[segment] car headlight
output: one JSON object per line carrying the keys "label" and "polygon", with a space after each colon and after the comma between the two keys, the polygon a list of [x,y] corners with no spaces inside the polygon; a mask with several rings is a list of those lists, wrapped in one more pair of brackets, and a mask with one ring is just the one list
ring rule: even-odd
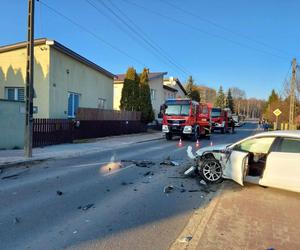
{"label": "car headlight", "polygon": [[169,131],[168,125],[162,125],[162,132],[168,133]]}
{"label": "car headlight", "polygon": [[187,133],[188,134],[192,133],[192,126],[185,126],[183,132],[183,133]]}

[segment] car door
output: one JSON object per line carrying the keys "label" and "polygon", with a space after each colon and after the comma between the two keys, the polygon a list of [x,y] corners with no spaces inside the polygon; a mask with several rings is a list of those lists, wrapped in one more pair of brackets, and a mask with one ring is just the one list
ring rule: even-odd
{"label": "car door", "polygon": [[291,138],[285,137],[280,139],[278,145],[271,151],[267,158],[266,165],[260,184],[266,186],[274,187],[288,190],[293,191],[300,192],[300,138]]}
{"label": "car door", "polygon": [[223,178],[230,179],[231,179],[239,184],[243,186],[243,182],[245,174],[247,170],[248,162],[248,152],[237,151],[235,150],[231,150],[228,157],[225,161],[225,167],[223,173]]}

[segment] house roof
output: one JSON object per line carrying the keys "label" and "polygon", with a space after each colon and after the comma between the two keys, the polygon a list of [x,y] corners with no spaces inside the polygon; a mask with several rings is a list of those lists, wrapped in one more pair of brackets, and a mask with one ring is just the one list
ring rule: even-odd
{"label": "house roof", "polygon": [[174,88],[172,88],[172,87],[167,85],[163,85],[163,88],[169,91],[174,92],[178,92],[178,90]]}
{"label": "house roof", "polygon": [[[42,45],[48,45],[65,54],[80,62],[109,77],[110,78],[114,78],[115,75],[96,64],[91,61],[80,55],[56,41],[45,38],[35,39],[34,44],[35,46]],[[2,53],[19,49],[26,48],[27,44],[27,42],[21,42],[13,44],[10,45],[0,46],[0,53]]]}
{"label": "house roof", "polygon": [[[175,80],[177,84],[178,85],[185,95],[187,95],[187,93],[185,89],[178,78],[173,78],[174,82]],[[164,81],[170,81],[170,79],[169,78],[165,78]]]}
{"label": "house roof", "polygon": [[[151,80],[162,77],[168,73],[166,72],[150,72],[148,75],[149,80]],[[124,81],[126,74],[118,74],[116,75],[115,76],[114,81],[117,82],[124,82]]]}

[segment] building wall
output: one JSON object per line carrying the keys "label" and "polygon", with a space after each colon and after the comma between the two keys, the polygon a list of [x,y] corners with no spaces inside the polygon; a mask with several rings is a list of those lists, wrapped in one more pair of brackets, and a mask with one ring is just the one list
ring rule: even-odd
{"label": "building wall", "polygon": [[[34,51],[35,60],[34,61],[34,88],[36,95],[33,101],[33,105],[38,107],[38,113],[33,115],[36,117],[49,117],[49,54],[49,45],[41,45],[39,46],[35,46]],[[5,87],[25,87],[26,75],[26,48],[0,53],[0,98],[5,98]]]}
{"label": "building wall", "polygon": [[185,98],[186,96],[185,94],[180,87],[176,82],[176,80],[171,77],[168,79],[164,79],[164,84],[173,88],[177,90],[176,96],[174,97],[179,98]]}
{"label": "building wall", "polygon": [[0,126],[1,130],[0,137],[0,149],[4,149],[23,148],[24,144],[24,140],[25,118],[25,106],[24,102],[1,100],[0,98]]}
{"label": "building wall", "polygon": [[67,118],[68,102],[68,92],[71,92],[80,94],[79,103],[79,107],[97,108],[99,104],[99,98],[105,99],[105,109],[113,109],[113,79],[91,68],[51,47],[50,50],[50,66],[51,70],[50,77],[50,117],[57,118]]}
{"label": "building wall", "polygon": [[157,116],[160,110],[160,106],[165,102],[165,99],[163,85],[163,77],[158,78],[152,79],[149,82],[150,91],[151,89],[155,90],[156,96],[155,94],[155,99],[153,99],[151,100],[153,109],[155,114],[155,119],[159,118]]}
{"label": "building wall", "polygon": [[120,110],[120,104],[122,92],[123,87],[123,83],[115,83],[114,85],[113,104],[113,109],[116,110]]}

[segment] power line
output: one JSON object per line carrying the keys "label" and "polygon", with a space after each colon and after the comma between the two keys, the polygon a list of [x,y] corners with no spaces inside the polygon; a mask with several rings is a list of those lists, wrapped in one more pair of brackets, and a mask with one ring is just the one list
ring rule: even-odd
{"label": "power line", "polygon": [[275,57],[285,60],[289,58],[287,57],[286,57],[271,53],[267,51],[261,49],[255,48],[246,44],[224,37],[220,35],[215,34],[208,32],[190,24],[183,22],[175,18],[167,16],[151,9],[144,6],[142,6],[136,3],[132,2],[128,0],[122,0],[131,5],[133,5],[143,10],[144,11],[150,12],[154,14],[164,18],[180,24],[187,27],[195,30],[202,33],[212,37],[215,37],[220,39],[225,40],[234,44],[238,45],[242,47],[245,47],[249,49]]}
{"label": "power line", "polygon": [[[103,6],[105,8],[123,25],[124,25],[128,28],[127,29],[136,37],[132,39],[136,42],[136,38],[143,42],[152,49],[154,53],[158,56],[166,63],[174,67],[182,72],[186,75],[188,75],[188,73],[174,62],[169,58],[164,55],[150,42],[143,36],[138,32],[137,32],[135,28],[126,21],[122,16],[117,14],[114,10],[103,1],[99,1]],[[86,0],[89,4],[95,8],[100,14],[104,13],[100,11],[98,7],[93,4],[88,0]],[[126,32],[124,32],[128,35],[132,38],[133,37]],[[143,44],[142,47],[144,48]]]}
{"label": "power line", "polygon": [[236,36],[238,36],[248,40],[256,43],[267,48],[279,51],[281,53],[285,54],[286,56],[290,56],[287,52],[280,49],[274,47],[266,43],[253,38],[247,35],[243,34],[239,32],[234,31],[226,27],[208,19],[202,17],[192,12],[182,8],[174,4],[167,1],[162,1],[162,3],[163,3],[185,13],[198,19],[203,22],[204,22],[208,23],[217,28],[223,30]]}
{"label": "power line", "polygon": [[102,38],[98,35],[73,20],[60,12],[51,7],[45,3],[39,0],[38,2],[59,16],[67,20],[71,23],[79,28],[92,36],[103,43],[109,47],[131,59],[136,62],[146,67],[146,65],[142,62],[140,61],[136,58],[130,55],[124,51],[113,45]]}
{"label": "power line", "polygon": [[174,64],[181,68],[183,72],[188,72],[189,75],[193,75],[190,72],[179,64],[175,62],[176,60],[171,57],[168,53],[164,51],[164,49],[157,44],[151,37],[147,35],[147,33],[142,30],[137,24],[132,21],[125,12],[120,9],[117,5],[112,2],[114,1],[109,1],[113,7],[119,11],[135,28],[139,30],[140,33],[144,35],[144,37],[146,37],[158,50],[173,62],[173,64]]}

